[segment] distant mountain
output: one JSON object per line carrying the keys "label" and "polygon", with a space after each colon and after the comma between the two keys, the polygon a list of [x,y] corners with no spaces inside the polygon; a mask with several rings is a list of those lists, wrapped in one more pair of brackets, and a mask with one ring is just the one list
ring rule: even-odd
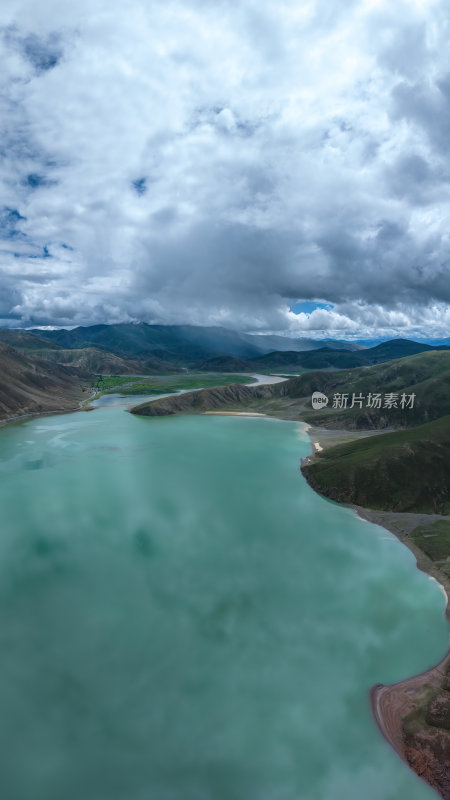
{"label": "distant mountain", "polygon": [[258,349],[261,354],[265,354],[276,351],[280,352],[287,351],[302,352],[318,350],[326,347],[330,349],[355,351],[365,349],[360,344],[356,343],[333,340],[321,340],[302,338],[294,338],[282,336],[261,334],[260,335],[250,334],[240,334],[250,344]]}
{"label": "distant mountain", "polygon": [[58,344],[40,336],[40,331],[33,332],[15,329],[0,328],[0,342],[22,351],[32,351],[39,350],[43,348],[49,349],[50,348],[58,350],[60,346]]}
{"label": "distant mountain", "polygon": [[[433,349],[441,345],[450,345],[450,337],[438,338],[427,338],[421,337],[413,340],[422,344],[430,345]],[[353,342],[365,348],[372,348],[387,341],[385,338],[377,338],[373,339],[358,339]],[[404,337],[397,337],[391,341],[398,341]]]}
{"label": "distant mountain", "polygon": [[[125,323],[114,325],[97,325],[72,329],[23,331],[0,329],[0,340],[28,354],[50,358],[59,363],[73,363],[106,374],[117,371],[122,374],[141,373],[165,373],[184,367],[210,371],[291,371],[297,369],[345,369],[378,363],[434,349],[431,345],[402,339],[387,341],[370,348],[364,348],[357,344],[327,340],[293,339],[281,336],[245,334],[218,327],[149,325],[144,323],[134,324]],[[83,355],[81,350],[89,350],[91,355]],[[71,356],[69,351],[77,351],[77,355]],[[49,355],[50,348],[54,351],[54,356]]]}
{"label": "distant mountain", "polygon": [[217,356],[201,363],[198,367],[199,371],[210,372],[238,373],[254,371],[252,365],[257,362],[241,360],[232,356]]}
{"label": "distant mountain", "polygon": [[[361,366],[368,366],[434,350],[433,346],[404,339],[393,339],[369,348],[350,353],[337,350],[330,351],[327,347],[313,353],[301,354],[298,364],[309,369],[326,368],[349,368]],[[436,349],[443,350],[450,349],[450,347],[440,346]]]}
{"label": "distant mountain", "polygon": [[161,374],[175,369],[173,366],[157,359],[148,359],[142,362],[136,360],[123,358],[107,351],[103,351],[97,348],[88,347],[79,349],[65,349],[58,346],[54,349],[43,349],[32,352],[40,359],[54,363],[72,366],[92,374],[103,375],[122,375]]}
{"label": "distant mountain", "polygon": [[77,408],[80,400],[84,398],[82,386],[82,375],[74,369],[41,361],[35,358],[30,358],[12,347],[0,343],[0,420],[15,416],[63,410],[69,411]]}
{"label": "distant mountain", "polygon": [[[382,343],[374,347],[364,351],[365,355],[367,353],[371,364],[379,363],[393,359],[405,357],[409,355],[415,355],[422,352],[431,351],[434,349],[432,346],[405,339],[394,339]],[[436,349],[450,349],[441,346]]]}
{"label": "distant mountain", "polygon": [[122,357],[141,360],[151,357],[177,364],[189,364],[212,357],[218,353],[246,358],[259,354],[258,350],[243,340],[239,334],[220,328],[198,328],[191,326],[169,326],[125,323],[114,325],[100,325],[64,330],[35,332],[51,341],[67,349],[80,349],[86,347],[93,347],[111,352]]}
{"label": "distant mountain", "polygon": [[[150,357],[155,357],[174,364],[196,366],[199,362],[221,355],[244,359],[252,358],[276,350],[286,350],[303,351],[323,348],[323,341],[251,334],[245,334],[219,327],[155,325],[122,323],[115,325],[101,325],[49,331],[34,330],[32,333],[67,349],[79,349],[85,347],[96,347],[127,358],[144,359]],[[358,350],[358,346],[353,344],[345,345],[330,340],[327,345],[331,348]]]}
{"label": "distant mountain", "polygon": [[240,371],[264,373],[268,371],[273,372],[294,371],[300,369],[313,369],[346,368],[363,365],[369,362],[361,354],[366,351],[354,352],[334,350],[327,348],[323,348],[316,350],[310,350],[305,352],[291,351],[272,352],[250,360],[231,359],[227,356],[219,356],[208,360],[199,365],[199,369],[203,371]]}
{"label": "distant mountain", "polygon": [[[314,370],[319,369],[349,369],[364,366],[369,366],[424,352],[428,352],[433,350],[432,346],[402,339],[395,339],[370,348],[352,352],[327,348],[323,348],[306,352],[295,352],[291,351],[274,352],[245,361],[241,360],[233,366],[233,371],[253,371],[263,373],[267,371],[294,371],[298,369]],[[199,368],[206,371],[231,371],[229,358],[225,357],[217,357],[201,364]],[[449,350],[450,347],[440,346],[437,350]]]}
{"label": "distant mountain", "polygon": [[264,370],[294,370],[295,368],[310,369],[337,369],[351,368],[364,365],[370,363],[370,358],[367,358],[364,350],[353,352],[345,350],[335,350],[327,347],[305,353],[272,353],[265,356],[261,357],[253,362],[254,367],[263,373]]}
{"label": "distant mountain", "polygon": [[426,343],[434,348],[441,345],[450,345],[450,337],[446,337],[448,338],[422,339],[423,338],[416,340],[422,343]]}
{"label": "distant mountain", "polygon": [[384,337],[380,338],[368,339],[357,339],[354,343],[359,345],[363,348],[372,348],[388,340]]}
{"label": "distant mountain", "polygon": [[[79,348],[68,348],[48,337],[44,338],[40,335],[41,331],[29,331],[6,329],[0,328],[0,341],[13,347],[26,355],[59,364],[71,365],[85,371],[97,374],[116,374],[120,375],[161,374],[178,371],[177,367],[154,356],[145,358],[141,360],[119,356],[107,350],[84,345]],[[60,340],[64,342],[64,335]]]}

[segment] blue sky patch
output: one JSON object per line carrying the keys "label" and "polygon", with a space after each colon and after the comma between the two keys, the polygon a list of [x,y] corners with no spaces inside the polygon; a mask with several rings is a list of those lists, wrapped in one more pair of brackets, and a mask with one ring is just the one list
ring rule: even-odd
{"label": "blue sky patch", "polygon": [[304,313],[307,314],[311,314],[314,310],[318,309],[331,310],[334,306],[329,303],[324,303],[312,301],[298,301],[290,307],[290,311],[296,314]]}

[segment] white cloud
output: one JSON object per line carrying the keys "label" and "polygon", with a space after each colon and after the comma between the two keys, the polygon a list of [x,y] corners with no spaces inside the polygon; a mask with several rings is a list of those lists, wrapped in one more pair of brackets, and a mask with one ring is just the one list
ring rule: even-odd
{"label": "white cloud", "polygon": [[[167,2],[82,0],[75,5],[14,0],[0,9],[4,60],[1,114],[6,123],[0,189],[0,207],[18,212],[18,217],[7,216],[0,267],[0,316],[41,324],[70,324],[137,319],[149,321],[223,324],[249,329],[302,331],[378,329],[410,330],[418,319],[440,332],[448,325],[447,313],[434,311],[450,302],[448,217],[450,171],[445,143],[450,104],[446,89],[445,39],[449,18],[444,2],[303,2]],[[319,297],[336,307],[298,316],[287,311],[295,300]]]}

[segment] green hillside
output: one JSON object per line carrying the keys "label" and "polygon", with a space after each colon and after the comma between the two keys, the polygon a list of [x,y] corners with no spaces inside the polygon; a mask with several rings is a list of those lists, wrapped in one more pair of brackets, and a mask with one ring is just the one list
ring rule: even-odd
{"label": "green hillside", "polygon": [[[445,351],[439,352],[431,351],[384,364],[350,370],[328,371],[310,371],[282,383],[266,386],[263,395],[254,387],[245,397],[233,398],[224,396],[223,405],[231,410],[244,410],[255,411],[286,419],[301,419],[322,427],[355,430],[365,430],[391,428],[408,428],[450,414],[450,352]],[[413,408],[368,409],[356,407],[343,410],[331,408],[334,394],[348,394],[351,403],[352,394],[359,395],[398,393],[400,399],[402,393],[415,395]],[[318,411],[312,410],[311,397],[316,390],[325,393],[330,400],[328,408]],[[220,399],[216,395],[215,404]]]}
{"label": "green hillside", "polygon": [[301,469],[314,489],[334,500],[382,510],[446,514],[450,514],[450,415],[412,429],[370,437],[324,449]]}
{"label": "green hillside", "polygon": [[[305,399],[308,403],[301,417],[314,425],[335,428],[366,429],[392,427],[412,427],[450,414],[450,351],[429,351],[420,354],[370,367],[331,372],[310,372],[279,386],[278,390],[281,396]],[[382,394],[382,404],[386,394],[397,394],[397,407],[387,408],[367,408],[368,395]],[[353,397],[363,396],[362,409],[358,401],[353,408],[342,409],[332,408],[334,395],[348,395],[348,405],[351,405]],[[329,404],[325,409],[314,411],[311,406],[310,397],[315,390],[321,392],[329,398]],[[400,408],[402,393],[415,395],[412,408]]]}
{"label": "green hillside", "polygon": [[46,348],[47,350],[50,348],[55,351],[60,349],[60,345],[45,338],[40,336],[35,333],[23,330],[0,328],[0,342],[15,348],[19,351],[32,354],[33,352]]}

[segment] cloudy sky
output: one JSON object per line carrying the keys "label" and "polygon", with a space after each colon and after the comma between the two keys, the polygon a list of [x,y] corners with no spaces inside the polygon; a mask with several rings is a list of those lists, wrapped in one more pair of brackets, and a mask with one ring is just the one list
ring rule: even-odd
{"label": "cloudy sky", "polygon": [[450,335],[450,7],[446,0],[281,0],[76,0],[11,0],[0,8],[1,71],[0,324],[8,326],[68,325],[139,320],[163,323],[217,324],[252,331],[272,331],[307,336]]}

